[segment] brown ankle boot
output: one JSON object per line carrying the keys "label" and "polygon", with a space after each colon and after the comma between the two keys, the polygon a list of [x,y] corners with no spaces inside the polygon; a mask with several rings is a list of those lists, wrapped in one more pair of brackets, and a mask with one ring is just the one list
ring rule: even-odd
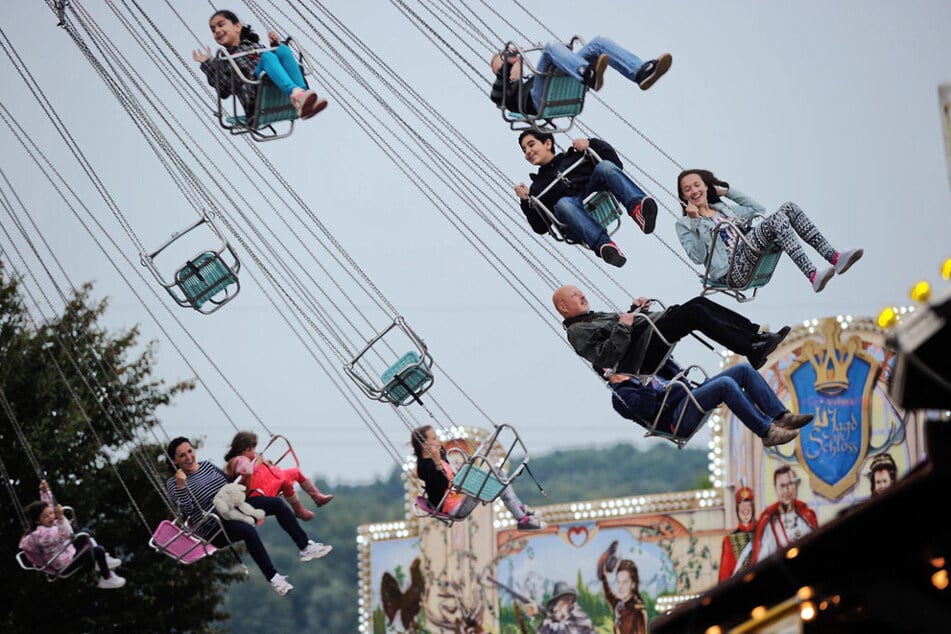
{"label": "brown ankle boot", "polygon": [[298,495],[295,493],[294,495],[285,497],[286,502],[289,504],[298,518],[304,521],[311,521],[314,517],[314,513],[304,507]]}
{"label": "brown ankle boot", "polygon": [[330,502],[333,498],[333,494],[323,494],[310,479],[306,479],[300,483],[301,488],[312,498],[318,507],[321,507]]}

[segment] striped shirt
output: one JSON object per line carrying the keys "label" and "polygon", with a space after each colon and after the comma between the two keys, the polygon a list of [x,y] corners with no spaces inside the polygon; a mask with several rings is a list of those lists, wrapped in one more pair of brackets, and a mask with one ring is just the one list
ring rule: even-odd
{"label": "striped shirt", "polygon": [[[207,461],[200,461],[197,471],[186,476],[186,488],[180,489],[176,488],[176,477],[168,478],[166,487],[170,497],[178,507],[183,516],[195,526],[203,517],[203,512],[213,510],[213,499],[217,493],[229,480],[225,473],[218,467]],[[217,527],[217,523],[209,522],[199,527],[199,532],[203,535],[208,536],[212,534]]]}

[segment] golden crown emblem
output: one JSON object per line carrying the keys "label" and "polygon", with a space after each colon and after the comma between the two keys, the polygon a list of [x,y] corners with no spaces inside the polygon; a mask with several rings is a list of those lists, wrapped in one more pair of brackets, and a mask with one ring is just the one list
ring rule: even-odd
{"label": "golden crown emblem", "polygon": [[822,332],[825,340],[821,344],[811,339],[802,345],[800,358],[805,358],[813,366],[816,375],[815,389],[818,394],[833,395],[839,394],[849,389],[848,371],[857,351],[861,350],[861,339],[857,336],[852,336],[844,345],[840,345],[841,326],[837,321],[827,320],[822,325]]}

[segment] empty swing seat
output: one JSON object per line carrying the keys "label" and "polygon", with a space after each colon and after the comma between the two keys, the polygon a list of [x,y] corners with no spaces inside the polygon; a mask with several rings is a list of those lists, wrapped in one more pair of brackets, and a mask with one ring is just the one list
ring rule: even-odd
{"label": "empty swing seat", "polygon": [[421,362],[419,354],[414,351],[409,351],[401,357],[380,376],[384,386],[382,391],[385,398],[397,405],[403,405],[415,399],[429,388],[433,381],[433,375]]}
{"label": "empty swing seat", "polygon": [[149,542],[152,548],[169,556],[184,564],[190,564],[213,554],[218,549],[209,542],[197,536],[188,529],[168,520],[163,520],[158,526]]}
{"label": "empty swing seat", "polygon": [[206,251],[187,263],[175,273],[176,284],[183,292],[187,300],[194,308],[199,309],[210,300],[216,303],[213,299],[218,294],[223,292],[230,296],[228,289],[233,285],[237,284],[237,276],[224,262],[218,253],[211,251]]}

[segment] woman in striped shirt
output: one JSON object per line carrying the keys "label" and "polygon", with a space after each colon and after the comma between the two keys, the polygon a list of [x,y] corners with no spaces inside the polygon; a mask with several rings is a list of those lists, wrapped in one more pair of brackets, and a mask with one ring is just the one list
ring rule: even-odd
{"label": "woman in striped shirt", "polygon": [[[183,437],[172,439],[167,448],[167,456],[176,469],[174,477],[169,478],[166,485],[170,497],[176,504],[182,514],[194,525],[200,526],[197,531],[205,537],[212,537],[217,526],[216,522],[199,523],[212,508],[215,495],[229,480],[221,469],[208,461],[199,461],[189,440]],[[294,588],[284,576],[277,572],[254,526],[243,522],[232,520],[222,520],[225,534],[217,534],[211,540],[214,545],[222,548],[230,542],[244,541],[249,554],[276,591],[282,596]],[[276,497],[256,496],[247,500],[250,505],[276,517],[281,527],[293,540],[300,550],[299,557],[302,562],[325,556],[332,550],[331,546],[313,542],[307,537],[290,508],[284,501]]]}

